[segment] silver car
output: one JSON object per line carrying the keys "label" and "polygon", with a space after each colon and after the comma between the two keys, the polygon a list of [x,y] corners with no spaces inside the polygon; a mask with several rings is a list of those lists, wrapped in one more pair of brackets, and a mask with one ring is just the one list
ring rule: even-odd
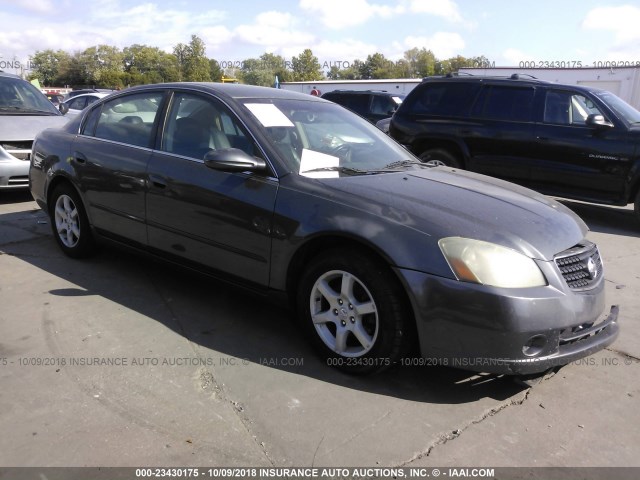
{"label": "silver car", "polygon": [[15,75],[0,72],[0,189],[16,189],[28,187],[28,181],[29,163],[33,141],[37,133],[46,128],[63,126],[67,121],[40,90],[28,82]]}

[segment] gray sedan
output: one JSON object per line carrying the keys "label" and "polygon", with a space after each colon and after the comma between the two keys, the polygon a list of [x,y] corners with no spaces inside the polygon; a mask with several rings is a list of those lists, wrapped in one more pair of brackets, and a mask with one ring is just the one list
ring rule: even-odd
{"label": "gray sedan", "polygon": [[[612,344],[618,333],[616,307],[605,313],[604,272],[597,246],[586,240],[587,226],[564,206],[539,194],[503,181],[445,167],[427,167],[372,125],[342,107],[314,97],[281,90],[237,85],[175,83],[135,87],[96,102],[63,128],[42,133],[35,142],[30,172],[31,191],[38,204],[50,215],[55,241],[72,258],[94,254],[97,241],[123,244],[289,303],[313,345],[329,364],[353,373],[367,373],[398,364],[434,363],[473,370],[511,374],[536,374],[585,356]],[[417,359],[409,356],[414,350],[422,353]]]}

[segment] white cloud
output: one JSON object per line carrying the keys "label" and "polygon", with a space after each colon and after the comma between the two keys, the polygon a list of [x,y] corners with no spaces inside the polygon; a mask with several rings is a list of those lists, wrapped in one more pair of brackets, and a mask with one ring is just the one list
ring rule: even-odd
{"label": "white cloud", "polygon": [[633,41],[640,39],[640,8],[632,5],[623,5],[615,7],[600,7],[590,10],[583,21],[582,27],[586,29],[597,30],[608,30],[614,32],[617,42],[621,43]]}
{"label": "white cloud", "polygon": [[640,15],[640,7],[629,5],[623,5],[614,7],[598,7],[591,10],[587,13],[582,23],[582,28],[588,30],[601,30],[613,32],[615,39],[615,44],[607,49],[608,52],[603,60],[619,61],[624,60],[637,61],[640,48]]}
{"label": "white cloud", "polygon": [[272,11],[262,13],[256,16],[255,23],[244,25],[240,25],[234,29],[233,33],[238,40],[246,44],[263,46],[264,50],[271,52],[279,51],[284,48],[298,48],[298,46],[304,46],[300,50],[307,47],[313,43],[315,37],[311,33],[296,29],[297,20],[291,14]]}
{"label": "white cloud", "polygon": [[[395,49],[405,51],[412,48],[424,48],[432,51],[437,58],[444,59],[452,57],[457,55],[461,55],[465,45],[463,38],[457,33],[445,32],[437,32],[429,37],[423,36],[407,36],[401,44],[397,42],[393,45]],[[402,58],[402,55],[397,54],[392,57]]]}
{"label": "white cloud", "polygon": [[313,15],[317,15],[322,24],[326,27],[332,29],[341,29],[366,23],[370,19],[376,16],[386,18],[405,12],[405,8],[399,4],[393,7],[385,5],[372,4],[365,0],[300,0],[299,7]]}

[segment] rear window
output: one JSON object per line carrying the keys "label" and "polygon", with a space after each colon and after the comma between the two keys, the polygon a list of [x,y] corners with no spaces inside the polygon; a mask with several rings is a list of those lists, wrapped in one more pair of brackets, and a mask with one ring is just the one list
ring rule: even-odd
{"label": "rear window", "polygon": [[468,114],[471,105],[480,87],[478,83],[428,83],[417,87],[415,89],[402,104],[402,109],[404,112],[423,115],[464,116]]}

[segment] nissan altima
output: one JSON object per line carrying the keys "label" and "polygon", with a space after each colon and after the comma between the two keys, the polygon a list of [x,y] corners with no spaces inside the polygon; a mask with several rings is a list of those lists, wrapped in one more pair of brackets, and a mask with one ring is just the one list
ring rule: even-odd
{"label": "nissan altima", "polygon": [[618,334],[617,307],[606,308],[604,293],[604,266],[597,246],[586,238],[587,226],[565,206],[525,188],[478,174],[424,164],[368,122],[340,106],[312,96],[270,88],[206,83],[175,83],[134,87],[96,102],[62,128],[46,130],[36,137],[31,158],[30,186],[33,197],[50,217],[54,238],[64,253],[75,258],[93,254],[98,242],[118,242],[290,304],[302,328],[327,363],[352,373],[370,373],[405,361],[415,350],[431,362],[478,371],[508,374],[536,374],[586,356],[611,344]]}

